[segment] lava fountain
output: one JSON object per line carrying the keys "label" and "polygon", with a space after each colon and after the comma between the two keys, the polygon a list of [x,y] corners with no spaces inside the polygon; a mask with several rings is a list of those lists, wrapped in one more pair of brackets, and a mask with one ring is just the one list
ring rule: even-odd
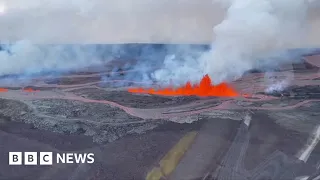
{"label": "lava fountain", "polygon": [[150,94],[168,96],[206,96],[227,97],[235,97],[239,95],[237,92],[226,83],[222,83],[217,85],[212,85],[211,78],[207,75],[205,75],[202,79],[199,84],[195,84],[193,85],[189,82],[188,82],[183,86],[175,89],[170,87],[162,89],[157,89],[151,88],[147,89],[141,88],[130,88],[129,87],[128,92],[133,93],[137,93]]}

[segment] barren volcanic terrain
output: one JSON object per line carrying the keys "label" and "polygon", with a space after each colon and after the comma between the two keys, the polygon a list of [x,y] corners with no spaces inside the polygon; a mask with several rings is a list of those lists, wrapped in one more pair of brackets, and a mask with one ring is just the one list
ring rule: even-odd
{"label": "barren volcanic terrain", "polygon": [[[2,77],[0,93],[0,179],[8,180],[39,179],[111,180],[150,179],[152,168],[162,166],[157,164],[173,146],[187,133],[196,132],[197,134],[192,144],[170,173],[162,172],[161,176],[175,180],[216,179],[265,179],[284,180],[298,178],[315,178],[320,165],[319,125],[320,113],[320,56],[305,57],[302,63],[285,66],[278,71],[272,73],[272,78],[267,79],[265,73],[256,72],[248,73],[240,79],[229,84],[240,94],[236,97],[164,96],[127,92],[128,87],[139,87],[148,82],[130,82],[123,79],[123,74],[136,73],[132,70],[125,71],[120,69],[116,72],[110,70],[74,72],[57,77],[43,76],[26,80],[22,82],[6,80],[15,77]],[[94,152],[95,156],[95,164],[55,164],[51,166],[8,166],[8,151]],[[111,73],[113,77],[106,80],[101,79]],[[126,84],[115,88],[115,82]],[[269,170],[268,166],[277,170]]]}

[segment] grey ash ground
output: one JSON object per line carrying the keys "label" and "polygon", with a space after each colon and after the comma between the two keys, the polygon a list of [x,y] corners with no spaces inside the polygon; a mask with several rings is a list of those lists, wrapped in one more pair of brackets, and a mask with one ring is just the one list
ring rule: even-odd
{"label": "grey ash ground", "polygon": [[102,89],[94,88],[85,88],[83,89],[78,89],[70,91],[71,92],[77,95],[88,98],[98,100],[106,100],[115,102],[122,105],[137,108],[158,108],[178,105],[182,105],[183,104],[192,102],[196,100],[199,100],[200,98],[194,96],[186,97],[168,97],[152,95],[132,95],[131,93],[124,91],[119,91],[113,90],[107,91]]}
{"label": "grey ash ground", "polygon": [[[100,76],[96,76],[92,73],[80,73],[60,78],[45,78],[25,87],[41,90],[37,92],[22,92],[21,87],[5,86],[10,90],[0,94],[0,180],[68,180],[72,179],[81,180],[143,180],[151,169],[158,166],[160,159],[187,133],[193,131],[199,132],[196,139],[174,171],[166,178],[171,180],[224,179],[233,180],[244,179],[261,180],[265,179],[280,180],[293,180],[291,178],[316,177],[320,166],[320,145],[316,143],[309,153],[307,147],[311,147],[313,142],[320,139],[314,133],[319,125],[320,113],[320,87],[317,78],[311,77],[314,84],[297,85],[293,84],[283,91],[267,94],[262,91],[255,92],[256,95],[267,95],[266,100],[260,97],[235,99],[230,98],[168,97],[132,94],[127,92],[122,88],[108,88],[99,85]],[[9,151],[93,152],[96,156],[96,162],[92,165],[85,164],[79,165],[62,164],[49,167],[35,166],[31,167],[19,166],[8,166],[8,159],[7,155]],[[302,74],[314,71],[314,67],[305,66],[297,72]],[[275,170],[270,172],[267,167],[271,167]],[[254,83],[244,81],[240,83]]]}
{"label": "grey ash ground", "polygon": [[261,94],[266,94],[278,97],[290,97],[296,99],[320,99],[320,85],[307,85],[305,86],[291,86],[281,91],[276,91],[268,93],[263,93]]}

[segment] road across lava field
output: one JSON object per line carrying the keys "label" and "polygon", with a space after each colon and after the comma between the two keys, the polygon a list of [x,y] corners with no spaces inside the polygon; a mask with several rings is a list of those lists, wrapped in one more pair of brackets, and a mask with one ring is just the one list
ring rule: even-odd
{"label": "road across lava field", "polygon": [[[65,151],[92,152],[99,158],[93,166],[85,165],[55,165],[49,168],[19,169],[20,173],[15,173],[14,167],[7,166],[5,158],[0,157],[0,179],[20,179],[25,176],[34,179],[67,179],[99,179],[159,179],[154,177],[159,168],[168,170],[160,173],[163,178],[178,180],[213,179],[228,176],[231,180],[239,176],[254,179],[276,159],[283,159],[285,166],[297,160],[299,165],[315,171],[298,173],[311,177],[316,176],[320,162],[318,139],[314,128],[319,126],[320,92],[319,56],[307,57],[303,63],[285,66],[270,77],[263,73],[250,73],[228,85],[236,90],[239,96],[229,97],[163,96],[128,92],[128,87],[114,87],[110,85],[124,82],[138,88],[147,85],[157,87],[156,83],[125,81],[123,74],[135,73],[135,71],[111,72],[120,74],[112,79],[102,81],[101,77],[109,74],[109,72],[96,72],[76,73],[54,77],[38,77],[17,84],[17,81],[0,81],[0,138],[1,154],[5,154],[9,151],[46,151],[61,152]],[[170,152],[188,148],[179,154],[184,154],[177,162],[170,159]],[[287,87],[282,91],[277,91],[282,86]],[[267,157],[267,162],[261,163]],[[266,94],[267,89],[272,90]]]}

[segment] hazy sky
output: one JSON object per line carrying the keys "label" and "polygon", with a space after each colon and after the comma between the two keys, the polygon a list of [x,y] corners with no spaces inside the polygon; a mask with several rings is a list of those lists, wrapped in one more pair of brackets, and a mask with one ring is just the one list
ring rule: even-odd
{"label": "hazy sky", "polygon": [[[0,74],[15,74],[41,72],[46,70],[69,69],[75,69],[98,64],[114,58],[118,51],[126,50],[119,48],[101,48],[94,46],[87,48],[80,46],[65,46],[61,45],[49,46],[40,45],[37,43],[74,43],[78,44],[91,43],[102,43],[106,44],[123,43],[173,43],[177,44],[204,43],[209,44],[214,42],[214,50],[207,52],[190,47],[166,47],[171,50],[163,58],[157,49],[150,48],[144,52],[148,57],[148,62],[139,61],[138,67],[143,69],[142,78],[151,75],[143,72],[152,72],[152,78],[158,81],[182,83],[190,80],[194,82],[200,80],[204,74],[209,74],[215,83],[239,77],[245,72],[255,67],[262,62],[269,65],[275,65],[294,60],[290,53],[277,53],[279,49],[297,48],[320,47],[320,14],[318,9],[307,9],[317,7],[306,3],[310,0],[216,0],[225,2],[224,6],[228,11],[210,0],[163,0],[159,1],[153,0],[48,0],[0,0],[0,42],[12,41],[5,47],[6,51],[0,51],[0,61],[4,66],[0,66]],[[156,70],[149,64],[153,62],[162,63],[161,68]],[[110,52],[107,57],[101,58],[101,52]]]}
{"label": "hazy sky", "polygon": [[[132,1],[124,0],[59,0],[0,0],[0,40],[16,40],[27,39],[35,42],[54,43],[127,43],[134,42],[157,43],[210,43],[214,37],[212,29],[215,25],[221,22],[224,16],[224,10],[218,5],[210,0],[191,1],[189,0],[165,0],[161,1],[147,0],[136,0]],[[318,33],[320,29],[320,20],[314,17],[320,17],[317,13],[310,21],[313,26],[309,32],[309,44],[319,44],[320,40]]]}

